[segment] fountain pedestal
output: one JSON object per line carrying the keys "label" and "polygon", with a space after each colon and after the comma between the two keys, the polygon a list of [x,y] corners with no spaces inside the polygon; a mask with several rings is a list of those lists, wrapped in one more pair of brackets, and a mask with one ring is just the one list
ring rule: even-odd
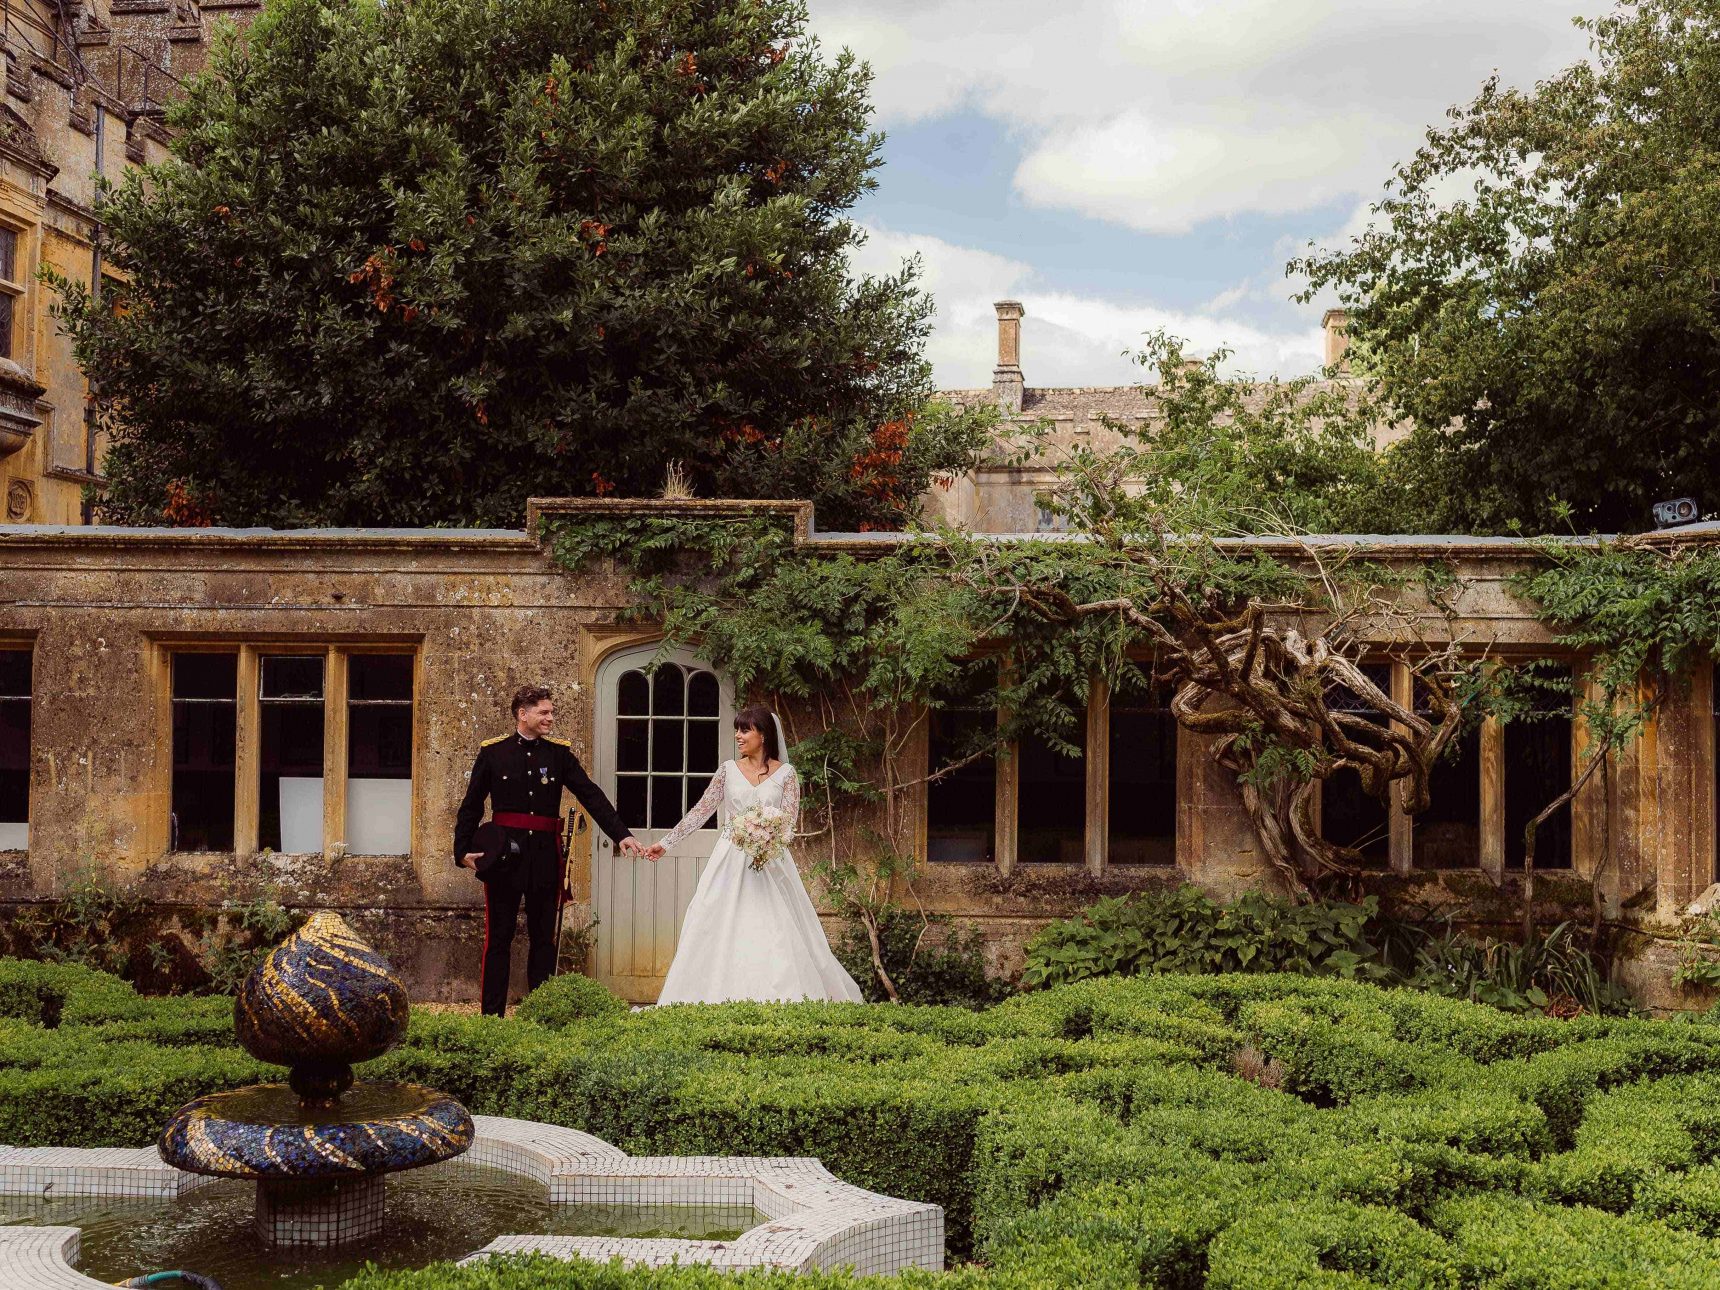
{"label": "fountain pedestal", "polygon": [[379,1056],[400,1039],[408,1020],[406,994],[388,964],[333,914],[321,912],[274,950],[245,982],[236,1001],[235,1027],[240,1041],[255,1057],[291,1066],[290,1085],[258,1085],[199,1098],[174,1113],[157,1146],[165,1162],[196,1173],[257,1181],[254,1228],[265,1246],[334,1247],[374,1237],[382,1229],[385,1175],[457,1157],[471,1146],[474,1124],[463,1106],[443,1094],[412,1084],[354,1083],[350,1063]]}
{"label": "fountain pedestal", "polygon": [[257,1185],[253,1223],[259,1239],[271,1247],[331,1247],[367,1240],[383,1230],[386,1175],[347,1179],[325,1180],[264,1180]]}

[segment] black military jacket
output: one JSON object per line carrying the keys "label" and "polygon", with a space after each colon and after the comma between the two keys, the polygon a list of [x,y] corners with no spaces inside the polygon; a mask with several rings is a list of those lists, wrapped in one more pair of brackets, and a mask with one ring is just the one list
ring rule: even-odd
{"label": "black military jacket", "polygon": [[[456,864],[473,849],[472,836],[483,819],[485,798],[489,797],[491,812],[513,812],[553,817],[560,816],[563,788],[570,790],[591,818],[615,843],[632,836],[610,800],[585,772],[567,741],[547,736],[532,741],[515,732],[486,741],[480,748],[456,819],[454,854]],[[556,834],[508,829],[509,841],[518,841],[533,884],[554,884],[560,876]]]}

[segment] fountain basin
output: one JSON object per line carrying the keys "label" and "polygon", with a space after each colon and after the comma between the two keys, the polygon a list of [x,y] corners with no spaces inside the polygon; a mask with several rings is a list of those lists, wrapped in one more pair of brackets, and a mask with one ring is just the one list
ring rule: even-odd
{"label": "fountain basin", "polygon": [[[852,1267],[857,1273],[883,1275],[911,1267],[943,1269],[943,1213],[939,1206],[878,1195],[835,1179],[817,1160],[804,1158],[632,1157],[594,1136],[558,1126],[478,1115],[471,1150],[461,1159],[543,1182],[554,1204],[750,1206],[768,1219],[730,1240],[712,1240],[516,1233],[500,1235],[470,1257],[534,1250],[564,1258],[621,1259],[634,1264],[700,1263],[723,1268],[766,1267],[800,1269]],[[162,1163],[154,1149],[0,1148],[0,1195],[26,1196],[59,1195],[171,1197],[212,1185],[214,1180]],[[76,1270],[80,1232],[70,1226],[0,1227],[0,1290],[93,1290],[110,1285]]]}
{"label": "fountain basin", "polygon": [[259,1085],[198,1098],[179,1109],[167,1123],[158,1147],[163,1161],[180,1169],[206,1175],[259,1180],[327,1180],[379,1175],[436,1163],[465,1152],[472,1142],[473,1120],[460,1103],[434,1090],[411,1084],[362,1083],[331,1105],[306,1105],[288,1084]]}

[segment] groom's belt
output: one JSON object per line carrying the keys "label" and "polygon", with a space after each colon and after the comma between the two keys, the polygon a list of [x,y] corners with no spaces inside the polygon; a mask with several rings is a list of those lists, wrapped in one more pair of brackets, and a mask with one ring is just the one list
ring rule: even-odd
{"label": "groom's belt", "polygon": [[541,832],[560,833],[561,822],[557,817],[523,813],[497,811],[492,814],[492,822],[502,827]]}

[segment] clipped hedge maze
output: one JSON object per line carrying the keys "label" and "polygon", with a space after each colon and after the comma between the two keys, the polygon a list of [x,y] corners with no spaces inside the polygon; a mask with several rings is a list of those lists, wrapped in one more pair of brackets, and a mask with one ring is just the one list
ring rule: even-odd
{"label": "clipped hedge maze", "polygon": [[[992,1287],[1532,1287],[1720,1285],[1720,1027],[1700,1022],[1526,1019],[1427,995],[1289,976],[1162,977],[1089,981],[1015,999],[986,1012],[894,1006],[751,1005],[619,1012],[582,982],[551,983],[510,1021],[419,1013],[405,1044],[361,1073],[426,1082],[459,1096],[472,1110],[578,1126],[635,1153],[814,1155],[858,1185],[946,1207],[954,1272],[903,1276],[890,1284]],[[194,1095],[274,1075],[234,1047],[223,1001],[144,999],[99,973],[0,961],[0,1143],[130,1146],[150,1140],[171,1109]],[[538,1262],[362,1275],[352,1290],[590,1290],[649,1287],[853,1286],[847,1277],[731,1276],[690,1268],[648,1270]]]}

